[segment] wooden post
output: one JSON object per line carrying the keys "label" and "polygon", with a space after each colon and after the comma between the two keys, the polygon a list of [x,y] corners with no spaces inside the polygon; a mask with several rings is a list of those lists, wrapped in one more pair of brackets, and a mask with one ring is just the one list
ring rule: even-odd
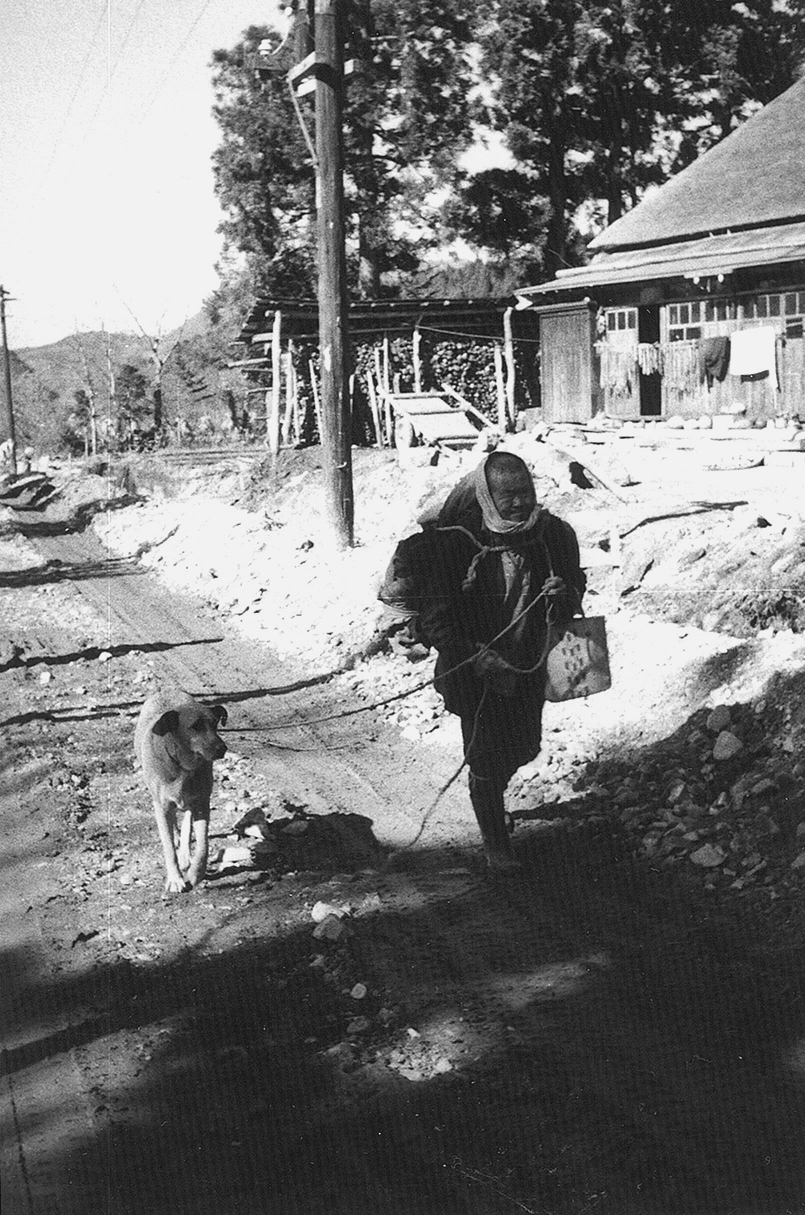
{"label": "wooden post", "polygon": [[500,342],[494,342],[494,354],[495,376],[497,399],[497,414],[498,424],[501,430],[506,431],[506,402],[503,369],[503,354]]}
{"label": "wooden post", "polygon": [[285,410],[282,429],[282,444],[286,447],[290,445],[290,438],[293,415],[293,345],[290,340],[285,358]]}
{"label": "wooden post", "polygon": [[422,388],[421,363],[421,332],[418,324],[415,324],[413,332],[413,362],[414,388],[416,392],[421,392]]}
{"label": "wooden post", "polygon": [[323,430],[321,409],[315,369],[312,359],[309,362],[309,368],[316,421],[319,438],[319,444],[323,444]]}
{"label": "wooden post", "polygon": [[384,445],[382,428],[380,414],[375,386],[371,374],[367,372],[365,377],[376,436],[377,447],[381,449]]}
{"label": "wooden post", "polygon": [[2,331],[2,342],[4,358],[5,400],[6,425],[8,433],[7,438],[9,445],[9,464],[12,474],[16,475],[17,469],[15,423],[13,409],[12,386],[10,356],[7,335],[5,306],[8,295],[4,287],[0,285],[0,327]]}
{"label": "wooden post", "polygon": [[386,391],[390,391],[391,386],[390,371],[390,345],[388,335],[385,334],[383,340],[383,385]]}
{"label": "wooden post", "polygon": [[318,196],[319,341],[321,362],[322,418],[324,426],[323,447],[328,514],[336,545],[347,548],[353,541],[354,513],[348,385],[348,356],[349,348],[343,180],[343,132],[342,128],[344,0],[315,0],[314,26],[316,65],[315,113]]}
{"label": "wooden post", "polygon": [[272,330],[271,352],[272,360],[272,384],[270,400],[270,407],[267,419],[266,438],[271,454],[276,456],[279,450],[280,434],[281,367],[281,311],[277,309],[274,315]]}
{"label": "wooden post", "polygon": [[391,411],[387,395],[388,391],[388,384],[383,371],[383,366],[380,348],[376,346],[374,351],[377,382],[378,387],[382,386],[384,390],[383,398],[384,404],[385,427],[386,441],[387,445],[393,446],[393,437]]}
{"label": "wooden post", "polygon": [[513,307],[506,307],[503,318],[504,340],[504,345],[506,364],[506,401],[510,427],[512,431],[516,429],[517,412],[516,403],[516,368],[512,327]]}

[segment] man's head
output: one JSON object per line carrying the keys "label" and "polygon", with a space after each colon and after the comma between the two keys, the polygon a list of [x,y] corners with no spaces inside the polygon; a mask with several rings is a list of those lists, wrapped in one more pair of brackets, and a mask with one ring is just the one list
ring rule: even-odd
{"label": "man's head", "polygon": [[527,465],[520,458],[509,452],[494,452],[487,458],[485,466],[486,479],[493,502],[500,516],[508,522],[523,523],[529,518],[536,505],[536,496],[533,481]]}

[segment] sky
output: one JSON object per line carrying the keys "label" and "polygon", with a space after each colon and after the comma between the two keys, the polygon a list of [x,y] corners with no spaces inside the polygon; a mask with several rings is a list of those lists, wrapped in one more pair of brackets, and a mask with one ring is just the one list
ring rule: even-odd
{"label": "sky", "polygon": [[7,305],[9,343],[12,349],[43,345],[80,331],[99,329],[162,334],[196,313],[217,282],[214,266],[222,247],[216,229],[222,218],[214,193],[210,157],[220,139],[211,112],[213,101],[209,63],[213,49],[234,46],[249,24],[281,25],[277,0],[70,0],[5,0],[0,56],[0,282],[12,298]]}

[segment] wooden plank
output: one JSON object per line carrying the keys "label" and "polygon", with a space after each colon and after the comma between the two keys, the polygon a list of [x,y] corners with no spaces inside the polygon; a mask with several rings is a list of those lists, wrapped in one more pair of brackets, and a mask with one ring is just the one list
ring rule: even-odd
{"label": "wooden plank", "polygon": [[504,337],[504,348],[506,367],[506,382],[505,386],[508,417],[510,426],[513,431],[516,427],[517,410],[516,405],[516,368],[513,337],[512,322],[513,307],[509,306],[505,311],[503,319]]}
{"label": "wooden plank", "polygon": [[365,377],[376,437],[377,446],[381,449],[384,445],[383,438],[383,434],[377,395],[371,374],[367,372]]}
{"label": "wooden plank", "polygon": [[269,416],[267,422],[267,443],[272,454],[276,455],[279,449],[280,435],[281,364],[281,311],[276,309],[272,330],[272,383]]}

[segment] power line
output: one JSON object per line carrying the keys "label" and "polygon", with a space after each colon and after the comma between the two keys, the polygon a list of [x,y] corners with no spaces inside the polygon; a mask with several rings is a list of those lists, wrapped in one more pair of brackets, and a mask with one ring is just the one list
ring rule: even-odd
{"label": "power line", "polygon": [[147,0],[140,0],[130,21],[118,50],[114,64],[108,70],[106,83],[97,105],[86,126],[85,133],[85,141],[87,137],[86,133],[94,122],[107,95],[110,91],[111,82],[121,61],[122,56],[140,12]]}
{"label": "power line", "polygon": [[73,94],[66,110],[49,159],[43,175],[43,186],[59,150],[62,138],[83,82],[86,71],[108,9],[108,4],[112,0],[105,0],[98,19],[91,41],[86,53]]}
{"label": "power line", "polygon": [[207,0],[202,9],[190,26],[169,63],[154,92],[141,115],[136,125],[141,125],[150,112],[172,70],[191,38],[193,33],[211,5],[213,0]]}

